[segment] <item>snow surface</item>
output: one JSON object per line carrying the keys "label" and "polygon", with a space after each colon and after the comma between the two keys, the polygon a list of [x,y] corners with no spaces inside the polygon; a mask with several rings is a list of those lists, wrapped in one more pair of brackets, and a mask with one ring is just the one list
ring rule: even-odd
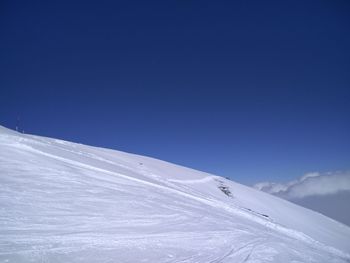
{"label": "snow surface", "polygon": [[147,157],[53,139],[17,133],[0,126],[0,262],[183,262],[224,262],[350,262],[350,228],[320,214],[273,196],[223,178]]}

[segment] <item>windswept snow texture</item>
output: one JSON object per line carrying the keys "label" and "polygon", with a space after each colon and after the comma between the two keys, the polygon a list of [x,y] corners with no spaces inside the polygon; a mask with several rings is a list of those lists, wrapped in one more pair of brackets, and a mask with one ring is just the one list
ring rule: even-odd
{"label": "windswept snow texture", "polygon": [[150,158],[121,152],[36,136],[24,135],[9,130],[0,126],[0,262],[153,262],[197,262],[201,263],[238,262],[350,262],[350,228],[317,213],[273,196],[219,177]]}

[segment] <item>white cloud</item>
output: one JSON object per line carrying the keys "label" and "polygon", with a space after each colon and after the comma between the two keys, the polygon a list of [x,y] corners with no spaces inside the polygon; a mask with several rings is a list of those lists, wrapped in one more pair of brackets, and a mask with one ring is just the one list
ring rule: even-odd
{"label": "white cloud", "polygon": [[281,197],[287,199],[299,199],[310,196],[319,196],[326,195],[335,194],[342,191],[350,191],[350,171],[348,172],[339,172],[317,173],[319,172],[305,174],[305,175],[298,179],[284,184],[280,183],[275,183],[265,182],[254,185],[254,187],[258,189]]}

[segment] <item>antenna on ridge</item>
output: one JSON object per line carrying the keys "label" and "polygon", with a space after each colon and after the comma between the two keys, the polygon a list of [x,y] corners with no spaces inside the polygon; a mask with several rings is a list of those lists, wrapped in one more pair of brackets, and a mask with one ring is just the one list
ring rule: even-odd
{"label": "antenna on ridge", "polygon": [[17,132],[19,131],[20,117],[18,114],[16,122],[16,127],[15,128]]}

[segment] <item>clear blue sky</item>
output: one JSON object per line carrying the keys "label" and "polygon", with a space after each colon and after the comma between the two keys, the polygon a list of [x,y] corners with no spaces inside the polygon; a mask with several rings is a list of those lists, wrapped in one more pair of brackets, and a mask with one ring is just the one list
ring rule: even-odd
{"label": "clear blue sky", "polygon": [[237,181],[249,184],[263,180],[286,181],[310,171],[350,170],[350,1],[307,1],[303,0],[283,1],[178,1],[0,1],[0,24],[1,28],[0,51],[0,124],[13,129],[20,115],[20,128],[26,132],[146,155],[229,177]]}

